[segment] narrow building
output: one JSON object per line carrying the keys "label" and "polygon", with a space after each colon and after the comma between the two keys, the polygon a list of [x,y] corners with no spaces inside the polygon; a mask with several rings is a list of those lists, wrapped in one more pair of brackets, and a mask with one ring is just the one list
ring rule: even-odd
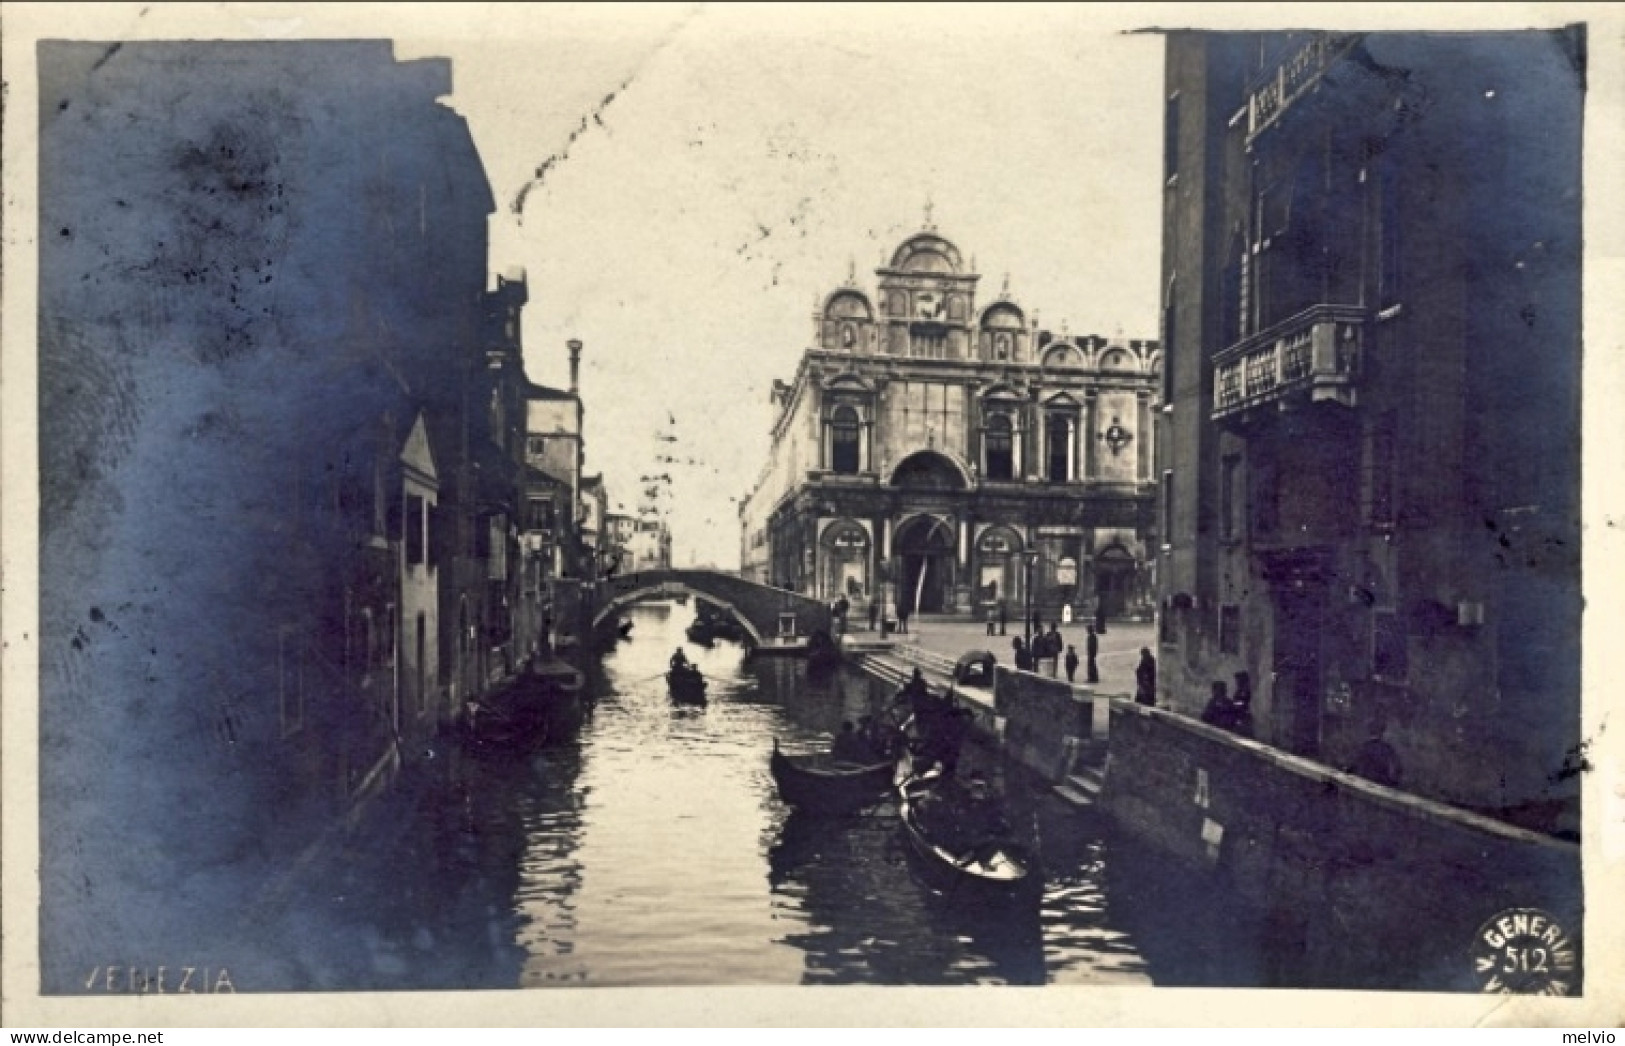
{"label": "narrow building", "polygon": [[1550,832],[1577,831],[1580,607],[1580,157],[1584,40],[1579,30],[1511,33],[1172,33],[1167,36],[1163,282],[1164,397],[1158,703],[1199,713],[1213,685],[1248,674],[1258,738],[1302,756],[1346,768],[1369,737],[1383,734],[1398,756],[1404,789]]}

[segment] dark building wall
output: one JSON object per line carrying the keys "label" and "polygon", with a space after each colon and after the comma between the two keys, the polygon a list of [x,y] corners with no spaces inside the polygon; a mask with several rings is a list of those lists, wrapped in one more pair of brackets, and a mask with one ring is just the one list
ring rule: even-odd
{"label": "dark building wall", "polygon": [[[1335,36],[1325,76],[1266,124],[1256,120],[1257,86],[1313,35],[1174,34],[1169,40],[1169,84],[1209,93],[1214,139],[1184,145],[1165,235],[1165,263],[1183,299],[1188,281],[1219,300],[1206,310],[1176,301],[1174,433],[1165,445],[1175,475],[1172,549],[1163,578],[1163,704],[1194,712],[1205,702],[1208,682],[1251,673],[1260,737],[1341,766],[1379,721],[1409,768],[1407,788],[1560,832],[1576,828],[1575,783],[1563,770],[1578,739],[1579,136],[1582,94],[1579,39],[1567,33]],[[1291,340],[1311,332],[1349,354],[1345,373],[1251,399],[1241,410],[1216,411],[1214,374],[1239,346],[1275,347],[1284,368]],[[1346,324],[1302,311],[1338,309]],[[1183,186],[1190,171],[1217,184]]]}
{"label": "dark building wall", "polygon": [[221,956],[253,952],[241,922],[267,878],[351,800],[355,769],[381,758],[398,739],[411,751],[430,727],[389,722],[395,639],[373,638],[375,691],[359,691],[357,607],[398,603],[399,521],[384,509],[398,497],[401,444],[420,406],[429,418],[444,502],[459,491],[461,384],[484,280],[488,191],[463,120],[434,101],[451,90],[447,62],[395,63],[388,42],[105,44],[40,44],[41,785],[44,983],[58,991],[113,954],[178,955],[195,947],[199,930],[220,936]]}

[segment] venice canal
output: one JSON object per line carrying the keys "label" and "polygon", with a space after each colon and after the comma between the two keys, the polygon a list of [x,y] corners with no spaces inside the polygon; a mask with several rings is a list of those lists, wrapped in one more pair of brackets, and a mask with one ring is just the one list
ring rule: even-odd
{"label": "venice canal", "polygon": [[1011,823],[1033,827],[1047,878],[1040,908],[1020,915],[982,913],[931,892],[908,862],[890,799],[857,816],[822,821],[789,811],[776,796],[766,762],[775,737],[789,750],[821,748],[842,723],[870,712],[868,680],[849,668],[827,683],[811,683],[798,659],[745,656],[735,644],[685,648],[711,681],[708,705],[674,706],[661,676],[693,613],[686,606],[656,603],[632,608],[633,638],[603,653],[577,735],[517,761],[483,762],[448,748],[435,781],[405,790],[312,874],[303,918],[320,932],[321,949],[265,949],[257,964],[264,979],[298,989],[433,989],[616,985],[839,984],[1257,984],[1260,952],[1256,931],[1232,924],[1177,871],[1111,834],[1102,817],[1061,803],[1045,786],[988,750],[973,749],[964,765],[983,769],[1000,788]]}

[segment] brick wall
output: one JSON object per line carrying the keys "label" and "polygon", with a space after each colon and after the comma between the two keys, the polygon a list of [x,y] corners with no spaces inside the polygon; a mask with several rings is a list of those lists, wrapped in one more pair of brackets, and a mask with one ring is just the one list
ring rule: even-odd
{"label": "brick wall", "polygon": [[1482,923],[1509,908],[1540,908],[1572,934],[1579,935],[1581,910],[1579,846],[1379,786],[1167,711],[1115,700],[1111,709],[1109,763],[1102,804],[1121,830],[1213,876],[1207,885],[1216,899],[1245,906],[1261,914],[1275,957],[1293,967],[1293,983],[1478,991],[1469,951]]}
{"label": "brick wall", "polygon": [[997,714],[1005,720],[1003,738],[1008,754],[1022,764],[1053,780],[1065,772],[1066,742],[1068,738],[1087,739],[1091,733],[1093,701],[1064,681],[1000,666],[995,673],[995,707]]}

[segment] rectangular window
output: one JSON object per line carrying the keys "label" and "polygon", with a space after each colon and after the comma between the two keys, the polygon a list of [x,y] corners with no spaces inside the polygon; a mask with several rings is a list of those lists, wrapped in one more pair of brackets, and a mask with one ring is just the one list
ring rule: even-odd
{"label": "rectangular window", "polygon": [[490,517],[488,545],[489,551],[489,559],[488,580],[498,580],[507,578],[507,524],[505,515],[498,514]]}
{"label": "rectangular window", "polygon": [[1165,181],[1171,181],[1178,172],[1178,155],[1180,131],[1180,96],[1176,93],[1165,102],[1164,145]]}
{"label": "rectangular window", "polygon": [[1279,527],[1279,503],[1278,472],[1274,462],[1256,463],[1248,471],[1251,482],[1250,499],[1253,528],[1257,534],[1273,534]]}
{"label": "rectangular window", "polygon": [[406,498],[406,509],[403,523],[404,531],[403,536],[407,565],[418,565],[423,563],[425,558],[425,501],[421,496],[408,494]]}
{"label": "rectangular window", "polygon": [[527,508],[526,529],[532,531],[551,531],[554,526],[554,507],[551,500],[540,498],[532,498],[527,500]]}
{"label": "rectangular window", "polygon": [[1172,539],[1174,522],[1173,513],[1174,508],[1173,491],[1173,470],[1164,470],[1162,474],[1161,494],[1162,504],[1162,546],[1165,551],[1171,549],[1173,545]]}
{"label": "rectangular window", "polygon": [[1379,308],[1386,308],[1399,302],[1401,291],[1401,212],[1399,200],[1399,181],[1397,172],[1386,164],[1378,171],[1379,212],[1378,295]]}
{"label": "rectangular window", "polygon": [[1239,489],[1241,459],[1235,455],[1230,455],[1223,458],[1221,465],[1220,512],[1221,518],[1221,539],[1228,541],[1236,540],[1240,535],[1241,529],[1238,518],[1244,500]]}
{"label": "rectangular window", "polygon": [[1379,679],[1392,682],[1404,682],[1408,675],[1408,660],[1405,630],[1400,615],[1393,611],[1375,611],[1372,616],[1372,675]]}
{"label": "rectangular window", "polygon": [[1240,618],[1239,607],[1235,605],[1221,605],[1219,613],[1219,649],[1222,654],[1240,654]]}
{"label": "rectangular window", "polygon": [[1375,525],[1390,524],[1395,521],[1395,485],[1397,429],[1395,414],[1388,412],[1379,416],[1368,433],[1367,460],[1367,522]]}
{"label": "rectangular window", "polygon": [[1173,297],[1173,290],[1170,290],[1170,298],[1163,311],[1163,349],[1161,383],[1162,402],[1165,409],[1173,407],[1175,393],[1174,378],[1174,361],[1180,351],[1177,342],[1177,310]]}
{"label": "rectangular window", "polygon": [[527,442],[527,453],[533,457],[538,457],[544,455],[546,448],[546,438],[541,436],[529,436]]}

